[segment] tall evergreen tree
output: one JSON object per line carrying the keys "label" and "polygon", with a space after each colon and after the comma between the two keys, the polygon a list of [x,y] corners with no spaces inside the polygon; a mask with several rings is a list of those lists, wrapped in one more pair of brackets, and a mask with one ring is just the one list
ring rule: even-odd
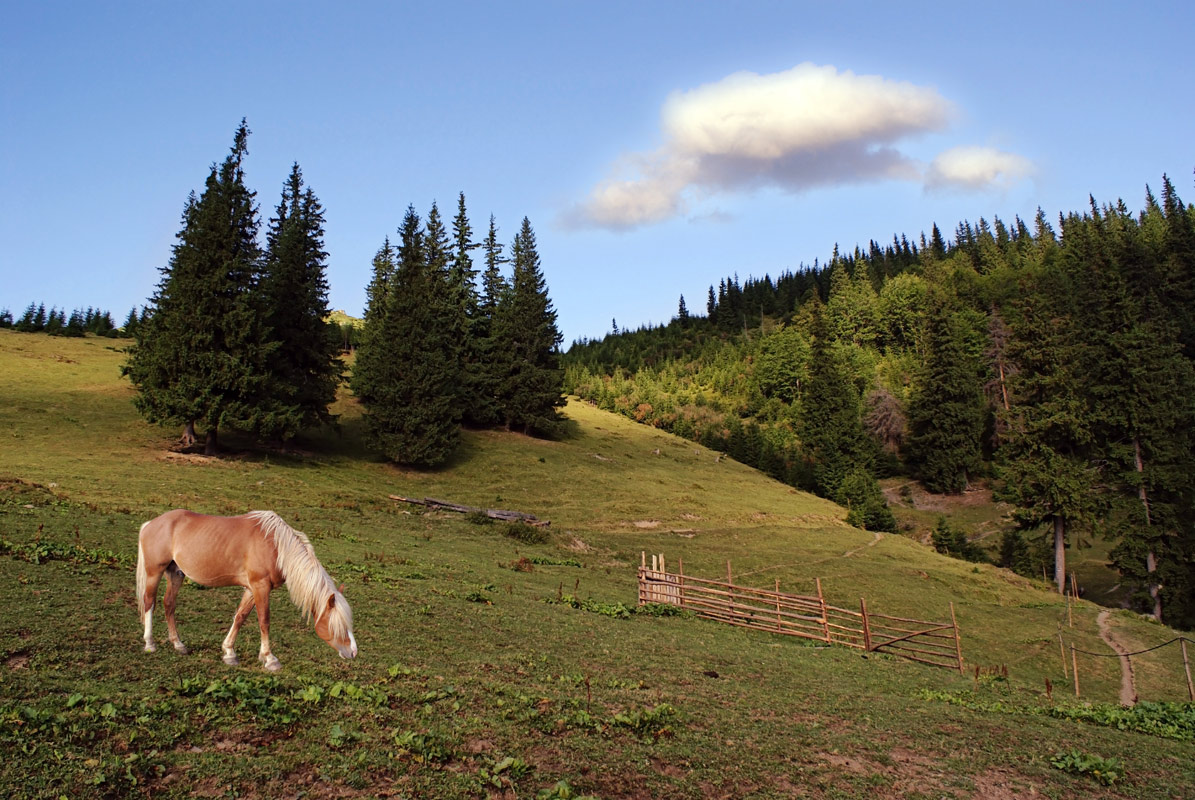
{"label": "tall evergreen tree", "polygon": [[153,311],[141,327],[123,370],[138,390],[134,403],[149,421],[184,425],[184,443],[194,442],[196,423],[206,430],[205,452],[217,451],[220,427],[250,428],[267,382],[266,363],[273,350],[264,337],[255,291],[262,256],[257,241],[259,223],[254,193],[245,186],[243,165],[250,131],[243,119],[235,134],[232,150],[221,164],[212,166],[201,195],[191,194],[185,206],[177,242],[150,304]]}
{"label": "tall evergreen tree", "polygon": [[452,334],[459,344],[460,380],[458,384],[458,401],[464,420],[471,424],[483,424],[485,415],[483,395],[478,376],[482,358],[478,341],[479,327],[479,296],[476,281],[478,272],[474,267],[471,252],[481,245],[472,239],[473,233],[467,212],[465,196],[462,191],[458,196],[457,213],[452,222],[452,232],[449,279],[450,324],[453,329]]}
{"label": "tall evergreen tree", "polygon": [[507,429],[519,427],[525,432],[554,432],[559,424],[557,409],[565,403],[562,392],[563,372],[559,366],[559,345],[563,338],[556,325],[557,316],[549,297],[530,220],[525,218],[511,246],[512,278],[510,289],[496,309],[494,328],[497,362],[503,367],[498,396],[501,419]]}
{"label": "tall evergreen tree", "polygon": [[969,485],[969,477],[979,469],[981,457],[981,439],[984,423],[984,408],[979,376],[980,370],[973,353],[968,348],[962,321],[940,302],[929,314],[927,330],[927,361],[917,390],[910,405],[908,446],[910,458],[926,488],[933,492],[960,493]]}
{"label": "tall evergreen tree", "polygon": [[329,326],[328,290],[322,207],[312,190],[304,187],[300,167],[296,162],[284,185],[275,216],[269,220],[264,271],[259,284],[259,301],[269,338],[278,345],[269,359],[268,400],[255,409],[254,428],[259,434],[286,440],[302,429],[334,421],[328,409],[333,402],[342,373],[337,332]]}
{"label": "tall evergreen tree", "polygon": [[431,467],[448,460],[459,439],[454,343],[447,340],[445,319],[445,284],[428,263],[427,244],[418,214],[409,206],[401,227],[396,267],[388,280],[384,278],[388,267],[384,251],[375,260],[375,281],[371,285],[371,305],[366,314],[366,328],[354,371],[352,387],[366,409],[366,428],[371,445],[397,463]]}
{"label": "tall evergreen tree", "polygon": [[1066,586],[1066,544],[1074,526],[1089,525],[1098,513],[1099,498],[1094,489],[1099,477],[1091,461],[1095,440],[1092,428],[1093,419],[1079,366],[1083,361],[1084,335],[1075,323],[1073,274],[1059,264],[1042,272],[1035,291],[1025,291],[1014,309],[1013,338],[1008,352],[1020,371],[1010,380],[1011,410],[1006,413],[1007,431],[1001,450],[1003,489],[1001,498],[1015,505],[1014,517],[1023,529],[1051,528],[1053,539],[1055,581],[1061,594]]}
{"label": "tall evergreen tree", "polygon": [[858,468],[869,472],[874,461],[874,449],[870,447],[861,422],[862,406],[858,388],[839,350],[831,340],[822,311],[815,311],[811,328],[812,345],[809,376],[804,390],[801,411],[800,437],[806,453],[811,460],[815,491],[822,496],[833,498],[848,475]]}
{"label": "tall evergreen tree", "polygon": [[499,306],[504,302],[510,288],[502,273],[502,268],[506,261],[503,255],[504,245],[498,241],[498,229],[494,218],[491,214],[487,235],[481,244],[484,257],[484,268],[477,310],[472,326],[472,338],[477,356],[470,380],[473,391],[467,419],[475,425],[494,425],[503,421],[499,405],[500,386],[506,370],[500,359],[501,352],[495,326]]}
{"label": "tall evergreen tree", "polygon": [[386,309],[386,299],[397,269],[397,256],[387,236],[372,262],[372,274],[371,281],[366,290],[366,306],[364,320],[364,336],[380,330],[380,322]]}

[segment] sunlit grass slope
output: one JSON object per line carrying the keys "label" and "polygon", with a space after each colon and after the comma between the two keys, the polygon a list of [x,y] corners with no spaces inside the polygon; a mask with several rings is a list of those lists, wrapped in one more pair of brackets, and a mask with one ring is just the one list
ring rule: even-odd
{"label": "sunlit grass slope", "polygon": [[[1091,652],[1110,652],[1097,634],[1095,605],[1079,603],[1068,626],[1065,605],[1045,587],[997,569],[947,559],[901,536],[878,536],[845,526],[843,509],[780,484],[706,449],[575,402],[568,406],[571,434],[555,442],[490,431],[468,432],[453,463],[436,471],[400,470],[362,448],[359,409],[349,397],[339,404],[342,429],[302,440],[285,452],[246,449],[231,435],[219,460],[171,450],[176,433],[146,425],[135,413],[112,341],[0,333],[0,535],[6,554],[0,556],[0,749],[0,782],[11,796],[103,795],[533,797],[565,779],[577,791],[603,797],[850,797],[1187,796],[1195,781],[1195,747],[1186,741],[1053,718],[1043,688],[1052,680],[1055,704],[1071,707],[1056,634]],[[185,586],[179,601],[180,626],[193,654],[142,653],[131,584],[138,525],[159,512],[181,506],[218,514],[270,507],[307,534],[353,605],[361,657],[346,663],[315,637],[280,591],[273,596],[273,644],[285,668],[276,680],[252,665],[257,632],[247,625],[239,642],[244,668],[223,666],[218,648],[240,593]],[[804,592],[820,577],[830,602],[904,616],[945,619],[953,602],[961,625],[968,675],[679,617],[620,616],[618,604],[633,607],[639,552],[662,553],[693,575],[718,577],[730,561],[737,581]],[[528,531],[391,501],[391,494],[526,511],[552,521],[546,541],[529,541]],[[1176,651],[1171,647],[1137,667],[1141,699],[1175,700],[1186,696]],[[1070,748],[1122,761],[1126,775],[1110,787],[1051,766],[1051,755]],[[1080,664],[1083,697],[1115,703],[1121,677],[1115,658],[1088,658]],[[1174,636],[1169,630],[1117,612],[1111,626],[1125,642],[1148,647]],[[971,669],[1008,665],[1010,680],[975,680]],[[562,595],[592,600],[598,614],[547,601]]]}

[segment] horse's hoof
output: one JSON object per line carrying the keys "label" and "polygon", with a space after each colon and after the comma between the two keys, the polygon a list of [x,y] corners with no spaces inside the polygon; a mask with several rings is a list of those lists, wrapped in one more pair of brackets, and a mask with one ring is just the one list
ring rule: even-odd
{"label": "horse's hoof", "polygon": [[187,655],[191,651],[182,643],[180,642],[173,645],[177,652],[183,655]]}
{"label": "horse's hoof", "polygon": [[149,653],[156,652],[156,645],[151,642],[147,642],[144,647],[144,651]]}
{"label": "horse's hoof", "polygon": [[264,661],[264,668],[269,671],[274,672],[280,671],[282,668],[280,661],[275,657],[271,655]]}
{"label": "horse's hoof", "polygon": [[223,663],[230,666],[237,666],[240,664],[239,660],[236,655],[225,655],[222,659]]}

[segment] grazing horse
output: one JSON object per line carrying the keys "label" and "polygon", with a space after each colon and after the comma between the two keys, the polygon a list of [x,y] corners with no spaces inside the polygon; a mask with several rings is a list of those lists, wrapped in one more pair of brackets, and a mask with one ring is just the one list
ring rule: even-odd
{"label": "grazing horse", "polygon": [[355,658],[358,651],[352,629],[352,612],[345,599],[315,555],[307,536],[291,527],[272,511],[255,511],[235,517],[208,516],[185,510],[171,510],[140,526],[136,580],[138,607],[144,629],[145,651],[156,651],[152,633],[152,620],[158,584],[164,572],[169,582],[163,602],[169,638],[177,651],[188,652],[178,634],[174,614],[176,598],[185,576],[208,587],[239,585],[246,588],[223,644],[223,662],[238,665],[234,644],[239,629],[255,605],[262,639],[258,658],[270,672],[281,669],[280,661],[271,653],[269,638],[269,593],[285,582],[293,603],[303,612],[305,618],[314,618],[316,633],[345,659]]}

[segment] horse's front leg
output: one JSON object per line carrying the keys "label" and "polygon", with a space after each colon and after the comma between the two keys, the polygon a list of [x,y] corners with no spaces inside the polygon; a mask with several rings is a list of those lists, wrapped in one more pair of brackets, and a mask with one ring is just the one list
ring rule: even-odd
{"label": "horse's front leg", "polygon": [[164,598],[163,607],[168,629],[168,636],[175,649],[184,655],[189,652],[178,634],[175,616],[176,599],[184,579],[183,573],[175,568],[167,571],[168,587]]}
{"label": "horse's front leg", "polygon": [[255,584],[254,591],[261,638],[261,644],[258,659],[268,671],[278,671],[282,668],[279,660],[271,652],[269,637],[269,598],[270,586],[267,582],[260,584]]}
{"label": "horse's front leg", "polygon": [[235,652],[235,640],[240,628],[247,618],[254,605],[254,595],[251,589],[246,588],[235,614],[232,625],[223,642],[223,662],[233,666],[240,664]]}

